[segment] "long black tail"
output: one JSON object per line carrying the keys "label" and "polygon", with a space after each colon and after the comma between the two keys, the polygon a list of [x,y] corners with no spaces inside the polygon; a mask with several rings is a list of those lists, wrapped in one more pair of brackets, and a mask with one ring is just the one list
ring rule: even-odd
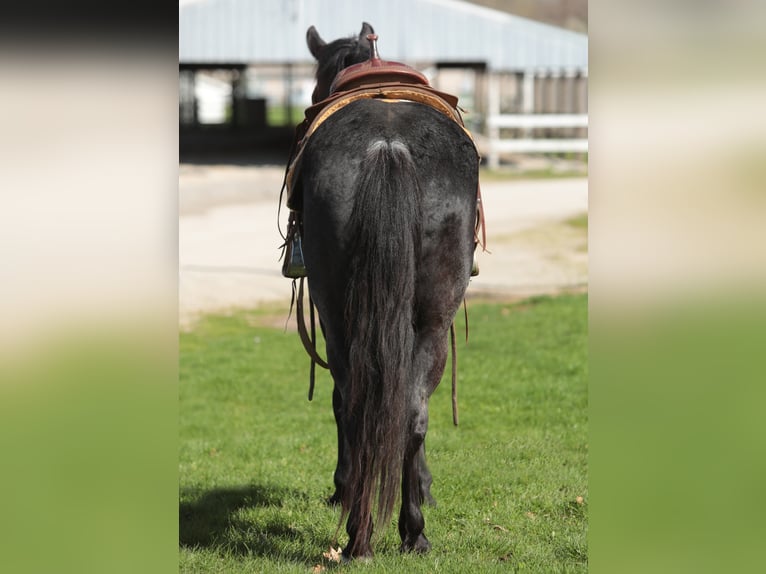
{"label": "long black tail", "polygon": [[399,492],[404,452],[408,433],[407,406],[407,383],[411,375],[415,332],[413,324],[415,289],[415,266],[420,248],[421,197],[414,164],[408,148],[402,142],[378,140],[370,144],[357,181],[349,236],[352,251],[351,278],[347,288],[345,318],[349,348],[349,382],[344,405],[347,423],[351,465],[349,480],[343,498],[341,524],[353,509],[352,517],[358,522],[357,536],[351,542],[350,554],[355,556],[356,544],[363,544],[371,535],[373,508],[377,505],[375,517],[379,528],[390,520]]}

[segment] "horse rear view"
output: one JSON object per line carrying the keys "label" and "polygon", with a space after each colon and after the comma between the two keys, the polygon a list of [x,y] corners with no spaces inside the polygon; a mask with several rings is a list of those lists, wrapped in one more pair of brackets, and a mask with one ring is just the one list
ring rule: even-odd
{"label": "horse rear view", "polygon": [[326,342],[327,361],[334,381],[333,407],[338,429],[338,462],[334,477],[335,492],[331,500],[342,505],[341,523],[345,521],[349,540],[343,552],[345,558],[372,556],[373,526],[381,532],[400,500],[398,525],[403,551],[426,552],[429,548],[420,506],[430,499],[431,476],[425,463],[424,444],[428,422],[428,401],[443,375],[448,352],[449,329],[469,283],[475,246],[479,158],[452,102],[446,111],[443,99],[412,68],[378,59],[373,28],[365,23],[360,35],[325,43],[312,25],[307,34],[308,47],[317,60],[317,83],[297,160],[293,162],[289,202],[298,216],[306,272]]}

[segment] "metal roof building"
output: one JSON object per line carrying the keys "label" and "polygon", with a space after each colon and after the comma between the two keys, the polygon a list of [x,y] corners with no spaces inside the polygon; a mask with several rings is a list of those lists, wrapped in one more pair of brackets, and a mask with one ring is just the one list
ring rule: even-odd
{"label": "metal roof building", "polygon": [[[310,101],[315,63],[304,40],[309,26],[315,26],[325,41],[359,34],[363,22],[371,23],[379,37],[381,58],[403,62],[422,70],[436,88],[455,94],[470,113],[465,122],[473,132],[487,135],[490,164],[496,165],[501,151],[586,151],[588,51],[588,36],[459,0],[179,0],[179,109],[181,150],[203,145],[217,148],[290,134]],[[228,93],[209,96],[207,88],[228,81]],[[553,141],[550,136],[580,138],[569,142]],[[504,134],[521,141],[500,141]]]}
{"label": "metal roof building", "polygon": [[584,35],[458,0],[179,0],[179,64],[265,64],[308,63],[312,60],[305,43],[306,30],[313,24],[326,41],[358,33],[364,20],[369,22],[380,36],[379,42],[382,58],[413,63],[484,63],[489,71],[499,72],[529,70],[586,70],[588,63],[588,37]]}

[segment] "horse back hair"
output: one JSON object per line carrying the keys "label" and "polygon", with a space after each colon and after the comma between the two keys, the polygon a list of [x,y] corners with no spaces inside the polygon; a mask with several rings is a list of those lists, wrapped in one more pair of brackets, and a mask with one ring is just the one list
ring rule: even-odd
{"label": "horse back hair", "polygon": [[341,525],[353,507],[360,517],[354,545],[364,543],[371,535],[373,508],[379,529],[389,522],[399,495],[403,460],[409,431],[407,411],[410,401],[408,397],[415,338],[414,316],[415,294],[415,267],[420,249],[422,200],[413,160],[407,145],[397,140],[377,139],[368,146],[355,185],[354,202],[350,224],[350,280],[347,285],[345,319],[349,361],[348,391],[344,403],[352,465],[342,502]]}

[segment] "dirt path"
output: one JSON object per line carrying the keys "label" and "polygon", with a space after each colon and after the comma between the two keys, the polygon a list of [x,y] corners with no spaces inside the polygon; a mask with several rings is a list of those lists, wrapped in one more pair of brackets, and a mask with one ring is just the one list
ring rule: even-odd
{"label": "dirt path", "polygon": [[[283,173],[282,166],[201,166],[184,164],[180,170],[179,197],[179,318],[182,326],[189,325],[199,314],[268,304],[288,310],[292,283],[281,276],[278,245],[282,242],[276,227],[278,196]],[[565,222],[587,212],[587,178],[530,181],[490,182],[482,184],[487,226],[488,253],[478,253],[481,273],[469,285],[469,297],[493,297],[512,298],[586,288],[587,284],[587,231]],[[283,210],[281,220],[284,228],[287,213]]]}

